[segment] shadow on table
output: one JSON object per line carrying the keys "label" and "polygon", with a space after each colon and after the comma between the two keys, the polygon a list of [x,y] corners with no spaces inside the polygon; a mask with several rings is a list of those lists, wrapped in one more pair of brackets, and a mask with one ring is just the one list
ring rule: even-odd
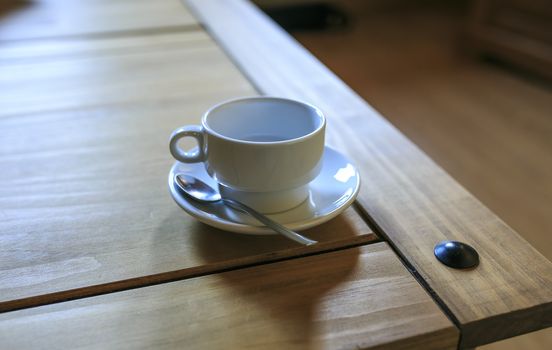
{"label": "shadow on table", "polygon": [[[357,245],[377,239],[352,207],[330,221],[301,233],[319,241],[316,245],[306,247],[278,235],[251,235],[239,234],[216,229],[195,220],[176,208],[157,229],[156,239],[174,254],[175,250],[182,253],[181,259],[187,267],[178,274],[179,279],[189,273],[193,275],[207,275],[210,288],[205,290],[204,302],[216,305],[221,302],[221,310],[215,315],[193,314],[194,323],[209,325],[211,330],[218,330],[219,325],[230,328],[222,330],[226,334],[248,334],[248,337],[230,337],[227,348],[265,347],[269,344],[287,349],[289,345],[302,349],[316,346],[319,336],[328,325],[327,318],[336,314],[326,311],[334,308],[331,303],[344,298],[335,298],[335,294],[346,290],[344,282],[355,270],[359,261],[360,249]],[[227,313],[240,312],[236,317]],[[230,320],[232,324],[225,324],[223,320]],[[284,343],[269,343],[283,340]],[[189,278],[190,284],[196,278]]]}
{"label": "shadow on table", "polygon": [[359,239],[366,239],[366,235],[360,237],[348,216],[342,214],[324,224],[301,232],[304,236],[320,241],[316,245],[305,247],[278,234],[272,235],[254,235],[240,234],[221,230],[199,223],[190,232],[190,240],[197,249],[198,256],[207,263],[216,263],[226,260],[257,257],[250,262],[255,263],[268,260],[308,254],[352,244]]}
{"label": "shadow on table", "polygon": [[[321,348],[322,334],[328,334],[328,330],[324,330],[327,319],[332,317],[332,297],[327,295],[334,290],[343,288],[343,284],[355,270],[359,260],[360,248],[356,247],[350,249],[276,263],[263,265],[229,272],[218,275],[219,279],[237,293],[236,299],[244,303],[244,318],[250,318],[249,312],[260,319],[254,318],[250,321],[260,323],[259,328],[268,327],[277,331],[274,341],[284,341],[282,348],[287,348],[287,344],[292,344],[300,348]],[[258,338],[247,340],[247,344],[260,345],[265,341],[270,342],[270,338],[263,339],[266,335],[259,333]]]}
{"label": "shadow on table", "polygon": [[[191,238],[198,249],[198,254],[208,263],[215,263],[224,260],[237,259],[255,256],[251,266],[217,274],[217,278],[235,293],[236,302],[243,303],[244,318],[252,325],[243,327],[259,327],[258,336],[248,339],[234,339],[237,343],[228,346],[266,346],[274,335],[288,344],[296,345],[300,348],[316,347],[318,330],[324,323],[318,319],[317,313],[324,305],[324,298],[327,293],[338,286],[355,270],[359,257],[359,248],[355,247],[335,252],[316,254],[331,245],[355,235],[355,231],[346,215],[341,215],[325,224],[302,233],[321,242],[316,246],[305,247],[279,236],[257,236],[237,234],[214,229],[199,223],[198,229],[193,231]],[[271,263],[264,263],[278,258],[287,260]],[[292,257],[313,254],[305,257]],[[259,314],[263,315],[259,320]]]}

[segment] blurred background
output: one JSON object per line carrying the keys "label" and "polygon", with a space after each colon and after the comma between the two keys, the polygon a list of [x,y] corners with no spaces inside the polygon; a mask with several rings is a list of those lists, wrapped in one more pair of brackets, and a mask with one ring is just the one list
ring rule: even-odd
{"label": "blurred background", "polygon": [[[367,101],[412,140],[458,181],[525,238],[548,259],[552,260],[552,3],[548,0],[461,1],[353,0],[315,1],[257,0],[257,4]],[[549,329],[481,347],[485,349],[550,349],[552,342],[552,330]]]}

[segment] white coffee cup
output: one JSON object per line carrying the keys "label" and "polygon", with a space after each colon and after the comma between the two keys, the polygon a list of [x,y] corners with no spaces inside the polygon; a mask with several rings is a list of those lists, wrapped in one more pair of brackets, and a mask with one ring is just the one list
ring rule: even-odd
{"label": "white coffee cup", "polygon": [[[325,137],[325,117],[318,108],[305,103],[283,98],[269,97],[251,97],[227,101],[214,106],[205,113],[200,125],[188,125],[175,130],[170,138],[170,151],[174,158],[185,163],[203,162],[208,173],[219,183],[222,195],[242,202],[264,213],[273,213],[296,207],[308,197],[308,183],[318,175],[321,169]],[[178,145],[178,141],[185,137],[192,137],[196,139],[199,147],[192,151],[184,151]]]}

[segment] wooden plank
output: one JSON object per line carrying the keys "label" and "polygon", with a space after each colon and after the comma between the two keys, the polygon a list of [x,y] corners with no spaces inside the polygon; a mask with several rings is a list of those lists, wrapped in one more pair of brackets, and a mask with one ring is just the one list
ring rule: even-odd
{"label": "wooden plank", "polygon": [[357,349],[361,348],[410,349],[455,349],[458,341],[458,331],[403,266],[385,243],[378,243],[319,255],[222,273],[182,281],[63,303],[7,313],[0,315],[0,336],[4,348],[21,349],[70,347],[74,349],[91,347],[95,348],[218,349],[240,349],[251,348],[274,349]]}
{"label": "wooden plank", "polygon": [[39,39],[80,35],[117,35],[128,33],[175,30],[184,30],[190,27],[196,27],[197,22],[182,5],[178,0],[96,0],[76,1],[54,0],[43,0],[39,1],[3,1],[0,5],[0,42],[5,41],[28,39]]}
{"label": "wooden plank", "polygon": [[[439,301],[448,309],[462,331],[462,346],[471,347],[552,325],[552,264],[457,183],[324,66],[265,16],[245,1],[191,1],[187,3],[206,28],[226,50],[261,93],[302,99],[319,106],[328,114],[328,140],[330,144],[345,152],[358,163],[364,179],[358,201],[374,222],[423,279]],[[438,264],[433,255],[433,245],[444,239],[456,239],[473,245],[480,252],[481,262],[479,267],[470,271],[457,271]]]}
{"label": "wooden plank", "polygon": [[199,223],[180,209],[169,196],[166,179],[173,160],[168,151],[168,138],[172,130],[184,124],[199,123],[201,115],[209,106],[228,98],[256,94],[250,85],[206,34],[199,32],[127,38],[65,41],[42,46],[12,46],[7,59],[0,64],[0,88],[3,92],[0,102],[0,245],[0,311],[4,311],[198,275],[229,268],[301,255],[372,241],[377,238],[353,209],[326,224],[305,232],[323,244],[305,248],[278,236],[266,237],[245,236],[216,230]]}
{"label": "wooden plank", "polygon": [[[0,116],[14,116],[22,114],[40,114],[63,110],[82,110],[92,107],[131,103],[137,100],[158,103],[214,90],[213,83],[218,90],[237,91],[230,96],[256,94],[250,85],[229,62],[207,35],[198,31],[194,32],[94,40],[78,38],[74,39],[33,42],[19,42],[2,45],[0,52]],[[196,120],[202,111],[196,112]]]}
{"label": "wooden plank", "polygon": [[25,40],[19,40],[3,42],[0,46],[0,64],[21,64],[40,61],[44,64],[64,58],[69,62],[78,58],[83,59],[97,58],[103,56],[127,55],[134,52],[143,52],[148,49],[153,51],[173,49],[178,50],[188,47],[190,50],[202,48],[202,43],[212,47],[211,42],[207,40],[200,30],[194,30],[187,33],[158,33],[147,35],[114,36],[109,38],[70,37],[61,39],[42,39],[30,42]]}

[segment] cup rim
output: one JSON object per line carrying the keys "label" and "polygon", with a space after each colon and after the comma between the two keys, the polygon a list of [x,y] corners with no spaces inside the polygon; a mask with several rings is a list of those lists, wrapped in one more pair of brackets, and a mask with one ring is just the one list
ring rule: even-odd
{"label": "cup rim", "polygon": [[[321,110],[317,107],[309,103],[282,97],[264,96],[253,96],[251,97],[243,97],[225,100],[216,104],[207,110],[204,114],[201,121],[202,127],[209,133],[217,137],[234,143],[247,144],[259,146],[268,146],[282,144],[290,144],[297,143],[309,138],[313,137],[326,127],[326,118]],[[316,115],[321,119],[321,123],[311,132],[302,136],[278,141],[251,141],[234,138],[220,134],[211,128],[207,123],[207,118],[212,112],[226,104],[237,102],[247,101],[250,100],[278,100],[300,105],[305,106],[315,111]]]}

